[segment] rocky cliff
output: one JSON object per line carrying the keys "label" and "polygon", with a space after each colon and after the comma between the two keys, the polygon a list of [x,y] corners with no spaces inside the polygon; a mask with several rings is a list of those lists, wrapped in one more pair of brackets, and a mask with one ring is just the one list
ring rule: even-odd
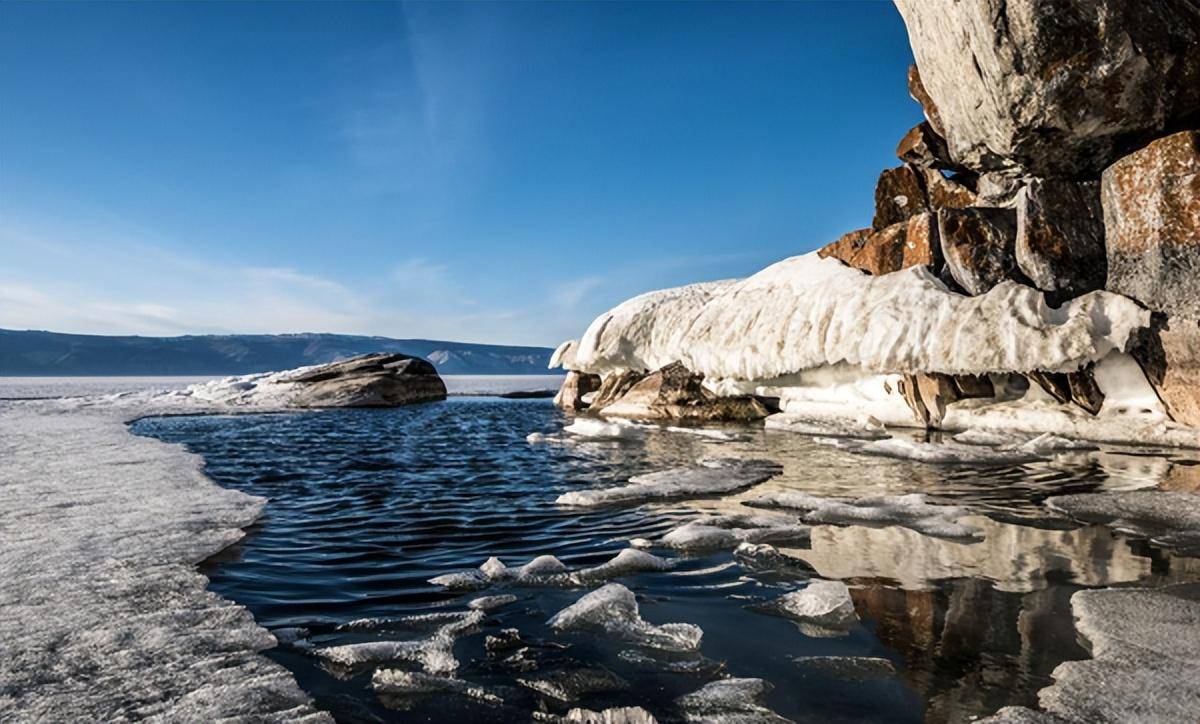
{"label": "rocky cliff", "polygon": [[641,295],[600,316],[578,342],[563,346],[555,359],[572,372],[559,401],[564,407],[620,414],[640,407],[621,403],[620,396],[652,371],[677,362],[704,379],[703,388],[719,395],[751,395],[782,408],[784,416],[881,424],[1049,430],[1100,439],[1150,441],[1200,446],[1200,43],[1200,6],[1191,0],[897,0],[917,62],[907,72],[907,86],[926,118],[898,141],[898,165],[880,172],[871,227],[850,232],[811,255],[785,260],[745,280],[696,285]]}

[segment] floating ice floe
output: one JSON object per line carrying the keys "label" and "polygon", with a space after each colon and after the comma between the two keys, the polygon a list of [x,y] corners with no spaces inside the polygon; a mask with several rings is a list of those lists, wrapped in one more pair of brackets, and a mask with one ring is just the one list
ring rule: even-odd
{"label": "floating ice floe", "polygon": [[474,685],[460,679],[417,672],[381,668],[374,672],[371,682],[372,687],[377,693],[407,697],[437,694],[454,694],[494,706],[502,705],[504,701],[500,695],[484,687]]}
{"label": "floating ice floe", "polygon": [[484,596],[474,599],[467,604],[469,609],[483,611],[487,611],[505,606],[518,600],[516,595],[504,594],[502,595]]}
{"label": "floating ice floe", "polygon": [[571,571],[556,557],[548,555],[539,556],[522,566],[511,569],[496,557],[489,558],[479,569],[446,574],[430,579],[429,583],[453,590],[477,590],[495,583],[508,583],[524,586],[569,586],[588,585],[637,572],[666,570],[672,566],[671,562],[643,551],[630,548],[620,551],[611,559],[603,564]]}
{"label": "floating ice floe", "polygon": [[792,619],[798,623],[805,634],[814,637],[844,636],[858,619],[848,588],[843,583],[836,581],[813,580],[802,589],[787,594],[754,607],[758,610]]}
{"label": "floating ice floe", "polygon": [[574,436],[601,440],[626,439],[639,437],[644,433],[644,429],[640,426],[630,422],[622,421],[607,421],[596,418],[586,417],[577,417],[571,424],[564,427],[562,431]]}
{"label": "floating ice floe", "polygon": [[847,656],[799,656],[792,659],[802,669],[845,681],[859,681],[891,677],[896,675],[896,669],[889,659],[877,657]]}
{"label": "floating ice floe", "polygon": [[686,497],[719,495],[734,492],[766,481],[782,472],[782,465],[767,460],[719,459],[704,459],[698,466],[677,468],[631,477],[628,485],[564,493],[557,498],[557,504],[586,507]]}
{"label": "floating ice floe", "polygon": [[685,623],[670,623],[655,626],[641,618],[635,596],[628,588],[616,583],[611,583],[581,597],[577,602],[555,614],[547,623],[553,628],[562,631],[599,631],[613,637],[648,647],[674,651],[692,651],[698,649],[703,632],[698,626]]}
{"label": "floating ice floe", "polygon": [[1186,584],[1155,589],[1125,588],[1079,591],[1072,596],[1071,603],[1079,633],[1089,642],[1093,659],[1061,663],[1053,672],[1054,684],[1039,693],[1039,703],[1049,712],[1070,721],[1143,722],[1195,722],[1200,711],[1200,584]]}
{"label": "floating ice floe", "polygon": [[656,542],[665,547],[681,550],[696,550],[733,548],[744,542],[759,543],[775,542],[801,544],[809,541],[810,529],[785,516],[763,515],[738,515],[710,516],[686,523],[669,531]]}
{"label": "floating ice floe", "polygon": [[441,625],[430,637],[406,641],[379,641],[348,644],[315,649],[314,653],[322,660],[335,665],[350,668],[399,660],[407,660],[421,665],[430,674],[450,674],[457,670],[458,662],[451,651],[455,638],[472,630],[482,622],[484,615],[481,611],[470,611],[463,614],[457,620]]}
{"label": "floating ice floe", "polygon": [[1117,530],[1150,540],[1154,544],[1175,549],[1187,555],[1200,554],[1200,492],[1149,490],[1092,493],[1051,497],[1044,502],[1051,509],[1084,522],[1104,524]]}
{"label": "floating ice floe", "polygon": [[803,511],[802,521],[809,524],[894,526],[905,527],[926,535],[951,539],[979,538],[981,532],[977,527],[956,522],[971,513],[966,507],[928,504],[923,494],[911,494],[895,496],[871,496],[848,500],[819,497],[800,492],[774,492],[746,501],[745,505],[764,508],[778,508]]}
{"label": "floating ice floe", "polygon": [[558,724],[658,724],[658,720],[646,710],[639,707],[615,707],[597,711],[577,707],[569,710],[567,714],[562,716],[541,712],[534,712],[534,721]]}
{"label": "floating ice floe", "polygon": [[571,669],[563,669],[528,677],[517,678],[517,682],[523,686],[536,692],[565,703],[575,702],[582,697],[593,694],[619,692],[629,688],[629,682],[609,670],[598,667],[584,667]]}
{"label": "floating ice floe", "polygon": [[696,691],[677,698],[675,704],[684,721],[717,724],[753,723],[758,724],[784,724],[791,721],[764,707],[763,700],[772,687],[768,682],[757,678],[731,678],[711,682]]}
{"label": "floating ice floe", "polygon": [[721,671],[725,666],[724,662],[715,661],[698,654],[689,655],[683,658],[676,655],[669,658],[662,656],[652,656],[640,650],[627,649],[618,652],[618,658],[627,663],[643,669],[693,675],[714,675]]}
{"label": "floating ice floe", "polygon": [[769,571],[777,574],[794,578],[807,578],[815,576],[817,572],[813,566],[802,559],[785,554],[770,544],[741,542],[734,551],[734,556],[743,567],[763,571]]}

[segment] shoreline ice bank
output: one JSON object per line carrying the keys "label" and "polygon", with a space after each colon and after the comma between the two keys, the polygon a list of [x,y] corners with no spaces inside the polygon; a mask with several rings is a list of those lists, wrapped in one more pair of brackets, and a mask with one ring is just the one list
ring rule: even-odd
{"label": "shoreline ice bank", "polygon": [[[778,400],[779,412],[767,418],[767,427],[820,432],[834,427],[850,434],[884,426],[1058,434],[1099,441],[1200,447],[1200,430],[1173,422],[1137,363],[1126,353],[1136,334],[1151,324],[1151,313],[1130,298],[1096,290],[1053,308],[1039,290],[1008,280],[975,297],[953,292],[924,265],[872,277],[833,259],[812,253],[781,261],[744,280],[699,284],[640,295],[597,317],[579,341],[563,343],[552,360],[576,375],[596,375],[600,381],[578,407],[594,401],[610,380],[634,379],[678,364],[702,378],[704,389],[719,397],[751,396]],[[1092,409],[1054,397],[1026,376],[1076,374],[1086,369],[1092,396],[1101,401]],[[600,415],[637,416],[647,409],[645,404],[630,405],[619,396],[597,406]],[[982,389],[965,394],[952,387],[961,378]]]}

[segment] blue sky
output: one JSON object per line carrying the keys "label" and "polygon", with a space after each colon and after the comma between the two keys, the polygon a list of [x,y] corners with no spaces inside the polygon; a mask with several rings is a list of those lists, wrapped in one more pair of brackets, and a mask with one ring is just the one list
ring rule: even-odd
{"label": "blue sky", "polygon": [[890,165],[898,138],[922,117],[904,87],[911,54],[898,12],[886,2],[465,4],[237,3],[30,4],[0,3],[0,327],[111,334],[325,331],[502,343],[552,344],[581,333],[592,317],[635,293],[689,282],[742,276],[870,223],[874,178]]}

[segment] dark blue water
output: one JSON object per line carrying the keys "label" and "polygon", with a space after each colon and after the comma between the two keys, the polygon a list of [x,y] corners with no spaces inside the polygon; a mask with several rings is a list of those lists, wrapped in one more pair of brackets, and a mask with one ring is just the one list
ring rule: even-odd
{"label": "dark blue water", "polygon": [[[565,419],[547,400],[462,399],[385,411],[353,410],[302,414],[156,418],[136,422],[136,433],[185,444],[206,459],[208,475],[222,485],[270,498],[263,517],[242,542],[205,565],[213,590],[247,607],[266,628],[305,627],[312,647],[416,636],[385,624],[339,628],[357,619],[465,610],[468,600],[489,593],[514,593],[519,601],[490,612],[479,630],[456,640],[457,676],[500,694],[502,705],[446,694],[402,698],[379,697],[370,687],[373,666],[352,670],[330,667],[304,649],[280,647],[266,654],[290,669],[319,705],[343,721],[529,721],[534,712],[565,713],[570,707],[642,706],[666,722],[678,717],[671,701],[721,676],[760,677],[774,685],[765,706],[794,721],[959,721],[1012,704],[1033,704],[1057,663],[1086,656],[1074,634],[1068,598],[1081,587],[1127,582],[1158,583],[1184,576],[1178,563],[1161,552],[1095,527],[1080,528],[1045,514],[1038,502],[1049,494],[1128,484],[1138,458],[1119,454],[1069,465],[1036,464],[978,470],[865,458],[813,444],[800,436],[749,430],[742,441],[726,442],[661,430],[620,442],[530,445],[528,433],[558,431]],[[638,595],[643,617],[653,623],[686,622],[703,627],[702,662],[692,673],[670,671],[670,657],[629,657],[638,647],[602,636],[554,633],[545,621],[591,588],[507,588],[460,594],[426,583],[433,576],[476,567],[493,555],[512,566],[551,553],[573,568],[605,562],[635,537],[652,538],[700,511],[737,509],[736,499],[579,511],[558,508],[553,501],[563,491],[624,483],[630,476],[693,461],[706,455],[770,457],[784,463],[785,473],[767,485],[835,495],[924,491],[935,501],[965,503],[986,514],[987,541],[967,545],[927,538],[903,529],[820,527],[809,547],[789,551],[850,586],[861,622],[845,637],[812,639],[787,620],[751,611],[748,606],[804,585],[797,575],[745,568],[728,552],[679,558],[673,570],[620,577]],[[537,693],[517,679],[600,666],[625,680],[620,690],[582,694],[572,703]],[[795,656],[875,656],[894,662],[895,676],[848,675],[796,664]],[[485,637],[514,627],[531,646],[521,668],[484,648]]]}

